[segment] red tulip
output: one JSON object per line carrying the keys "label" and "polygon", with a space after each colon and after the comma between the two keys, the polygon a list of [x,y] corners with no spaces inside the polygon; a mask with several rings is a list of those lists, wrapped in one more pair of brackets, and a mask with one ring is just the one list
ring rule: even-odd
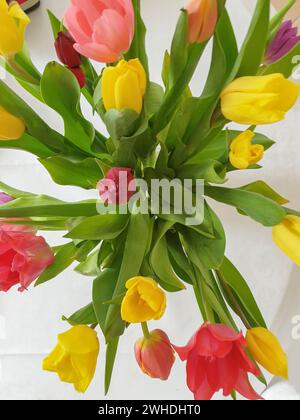
{"label": "red tulip", "polygon": [[74,48],[75,41],[69,32],[59,32],[57,37],[55,41],[55,47],[57,55],[60,61],[65,65],[72,68],[80,66],[82,61],[81,56]]}
{"label": "red tulip", "polygon": [[77,79],[78,82],[81,89],[85,86],[86,82],[86,77],[84,71],[80,68],[82,67],[76,67],[74,68],[69,68],[70,71],[74,74]]}
{"label": "red tulip", "polygon": [[132,174],[132,170],[129,168],[111,168],[107,173],[104,179],[98,183],[98,187],[100,196],[105,204],[126,204],[134,194],[135,192],[134,178]]}
{"label": "red tulip", "polygon": [[174,352],[168,337],[162,330],[155,330],[150,333],[149,338],[142,338],[137,341],[135,345],[135,357],[142,371],[152,378],[167,380],[169,376],[175,360]]}
{"label": "red tulip", "polygon": [[252,400],[262,399],[254,390],[251,385],[248,378],[248,372],[258,377],[260,373],[256,366],[250,359],[245,352],[246,346],[246,342],[242,334],[237,333],[226,325],[205,323],[196,333],[185,347],[177,347],[173,346],[181,359],[187,361],[187,383],[189,388],[194,394],[195,399],[200,400],[210,400],[216,392],[223,390],[223,395],[228,396],[235,390],[246,398]]}
{"label": "red tulip", "polygon": [[27,289],[30,284],[50,265],[54,262],[54,255],[51,249],[48,245],[43,237],[35,236],[35,231],[31,227],[6,224],[0,222],[0,291],[6,292],[15,285],[20,283],[19,291],[23,291]]}

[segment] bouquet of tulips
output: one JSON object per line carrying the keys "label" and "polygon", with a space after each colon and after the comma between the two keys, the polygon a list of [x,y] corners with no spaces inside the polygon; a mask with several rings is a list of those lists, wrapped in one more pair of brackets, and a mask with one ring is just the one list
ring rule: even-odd
{"label": "bouquet of tulips", "polygon": [[[221,221],[210,205],[213,200],[235,207],[241,217],[248,217],[268,228],[272,228],[274,241],[296,264],[300,265],[300,212],[287,208],[288,201],[256,176],[259,163],[275,142],[259,132],[257,126],[281,121],[298,100],[300,86],[290,79],[294,65],[293,57],[300,54],[300,39],[292,23],[283,18],[296,1],[291,0],[271,19],[270,0],[258,0],[245,40],[239,50],[225,0],[191,0],[180,12],[171,47],[165,54],[162,69],[163,86],[151,81],[145,44],[146,29],[143,21],[140,0],[72,0],[62,22],[48,11],[59,61],[49,63],[41,75],[32,61],[23,37],[30,20],[17,3],[0,0],[0,62],[26,91],[58,113],[64,121],[64,133],[58,133],[1,80],[0,83],[0,148],[18,149],[35,155],[56,183],[95,190],[95,199],[69,203],[46,195],[37,195],[0,183],[0,290],[5,293],[18,284],[20,292],[30,293],[30,285],[39,286],[51,280],[77,261],[75,271],[92,278],[92,295],[86,305],[64,320],[70,324],[70,329],[58,336],[58,344],[43,362],[43,369],[58,374],[61,381],[72,383],[77,391],[85,392],[93,379],[99,354],[106,347],[105,392],[109,390],[120,338],[132,324],[141,323],[143,335],[135,344],[135,356],[143,374],[167,381],[177,356],[186,363],[187,384],[196,399],[211,399],[218,390],[235,399],[237,393],[248,399],[261,399],[250,382],[251,375],[266,384],[262,369],[284,378],[288,376],[287,358],[276,337],[269,331],[261,312],[244,278],[225,254],[225,235]],[[169,293],[183,292],[187,288],[192,288],[199,308],[199,328],[185,347],[177,347],[161,329],[150,330],[147,323],[160,320],[166,310]],[[209,41],[212,41],[211,66],[202,94],[194,97],[189,85]],[[83,96],[105,124],[107,132],[103,135],[83,116],[80,103]],[[253,170],[253,182],[235,189],[224,186],[232,171]],[[64,240],[52,249],[38,232],[60,231]],[[105,63],[100,74],[95,69],[93,61]],[[232,122],[239,124],[237,129],[231,126]]]}

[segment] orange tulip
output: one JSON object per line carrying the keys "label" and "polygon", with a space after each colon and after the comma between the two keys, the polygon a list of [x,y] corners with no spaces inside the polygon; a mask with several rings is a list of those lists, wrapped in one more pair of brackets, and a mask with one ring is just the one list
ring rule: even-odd
{"label": "orange tulip", "polygon": [[199,43],[207,41],[213,34],[217,23],[218,17],[218,4],[217,0],[190,0],[186,8],[189,18],[189,26],[188,39],[189,43],[193,43],[197,42]]}

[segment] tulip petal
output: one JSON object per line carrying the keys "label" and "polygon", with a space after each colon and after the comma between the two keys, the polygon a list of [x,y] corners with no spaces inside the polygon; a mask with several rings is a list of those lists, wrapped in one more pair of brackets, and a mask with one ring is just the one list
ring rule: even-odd
{"label": "tulip petal", "polygon": [[116,109],[121,110],[126,108],[133,109],[139,115],[141,111],[143,106],[143,99],[142,92],[140,88],[139,81],[137,75],[132,72],[127,71],[123,76],[119,77],[117,81],[115,86],[116,104]]}
{"label": "tulip petal", "polygon": [[247,376],[244,371],[240,370],[239,372],[237,381],[235,387],[236,391],[240,394],[246,398],[250,400],[263,400],[263,398],[257,393],[256,392],[251,385]]}
{"label": "tulip petal", "polygon": [[[97,337],[97,333],[92,329],[86,326],[82,325],[78,325],[67,331],[63,333],[58,335],[58,341],[62,348],[67,352],[74,354],[79,354],[81,355],[86,353],[97,352],[99,349],[99,342]],[[84,335],[84,341],[81,339]]]}

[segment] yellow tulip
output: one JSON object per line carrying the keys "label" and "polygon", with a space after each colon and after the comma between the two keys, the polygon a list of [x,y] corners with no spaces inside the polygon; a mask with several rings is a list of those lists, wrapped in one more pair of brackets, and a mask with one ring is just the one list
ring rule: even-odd
{"label": "yellow tulip", "polygon": [[158,287],[157,283],[153,279],[144,277],[135,277],[127,281],[126,286],[128,290],[122,302],[121,309],[121,315],[123,320],[130,323],[140,323],[152,320],[159,320],[163,315],[166,308],[166,296],[164,291]]}
{"label": "yellow tulip", "polygon": [[16,117],[8,112],[2,107],[0,105],[0,141],[3,140],[5,141],[10,140],[16,140],[22,137],[24,133],[26,128],[24,122],[20,119]]}
{"label": "yellow tulip", "polygon": [[141,112],[143,105],[143,99],[146,91],[147,81],[146,73],[141,63],[137,58],[129,61],[121,60],[116,67],[108,67],[103,71],[102,80],[102,93],[104,105],[106,111],[113,109],[121,110],[127,108],[133,110],[139,114]]}
{"label": "yellow tulip", "polygon": [[250,352],[256,361],[268,371],[272,374],[278,376],[288,379],[288,366],[287,357],[280,344],[278,340],[271,332],[264,328],[255,328],[248,331],[246,337],[248,348]]}
{"label": "yellow tulip", "polygon": [[272,74],[264,76],[254,76],[242,77],[235,80],[225,88],[221,94],[221,107],[223,115],[228,119],[240,124],[251,125],[269,124],[277,122],[284,119],[286,112],[292,108],[298,99],[300,91],[300,85],[288,80],[281,74]]}
{"label": "yellow tulip", "polygon": [[230,146],[230,161],[233,166],[238,169],[247,169],[249,166],[258,162],[263,158],[264,152],[264,146],[257,144],[258,145],[250,143],[255,135],[251,130],[247,130],[236,137],[232,142]]}
{"label": "yellow tulip", "polygon": [[30,21],[28,17],[23,11],[18,3],[14,2],[9,5],[7,4],[6,0],[0,0],[0,55],[4,56],[8,56],[13,55],[17,53],[23,48],[24,40],[25,30]]}
{"label": "yellow tulip", "polygon": [[273,228],[273,240],[282,251],[296,264],[300,267],[300,217],[292,215],[288,215],[281,223]]}
{"label": "yellow tulip", "polygon": [[96,332],[92,329],[84,325],[80,325],[72,328],[66,332],[58,335],[58,344],[50,354],[50,355],[43,360],[43,368],[44,370],[57,373],[61,381],[74,384],[75,389],[79,392],[84,393],[90,384],[94,376],[99,352],[99,343]]}

